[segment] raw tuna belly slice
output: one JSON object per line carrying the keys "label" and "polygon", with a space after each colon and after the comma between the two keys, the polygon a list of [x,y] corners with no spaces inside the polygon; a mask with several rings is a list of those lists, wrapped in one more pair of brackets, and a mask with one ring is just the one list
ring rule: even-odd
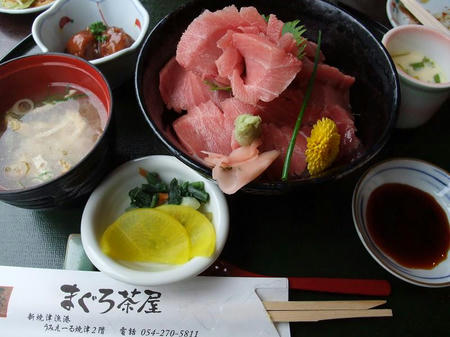
{"label": "raw tuna belly slice", "polygon": [[234,47],[230,46],[230,47],[225,48],[222,54],[215,62],[218,72],[218,78],[216,78],[217,81],[228,85],[231,83],[229,79],[233,73],[235,69],[240,73],[242,73],[244,68],[243,59],[239,52]]}
{"label": "raw tuna belly slice", "polygon": [[317,81],[314,84],[313,90],[302,120],[302,125],[307,126],[313,126],[319,118],[326,117],[326,111],[327,107],[336,106],[334,105],[340,106],[344,109],[349,109],[348,94],[348,89],[340,89],[332,86],[326,83]]}
{"label": "raw tuna belly slice", "polygon": [[267,36],[271,42],[275,44],[286,52],[296,56],[298,55],[298,49],[296,41],[291,33],[287,33],[283,34],[282,32],[283,30],[284,22],[278,19],[275,15],[271,14],[268,21],[267,28]]}
{"label": "raw tuna belly slice", "polygon": [[172,58],[163,68],[160,73],[160,82],[159,87],[162,98],[168,109],[172,109],[178,112],[182,110],[187,110],[201,103],[208,101],[210,97],[209,89],[198,76],[191,72],[187,71],[178,64],[175,58]]}
{"label": "raw tuna belly slice", "polygon": [[234,96],[244,102],[255,105],[260,100],[265,102],[269,102],[276,98],[287,88],[301,68],[302,63],[298,58],[271,43],[265,36],[239,33],[233,34],[233,44],[243,57],[245,64],[245,76],[238,70],[234,70],[231,80],[231,85]]}
{"label": "raw tuna belly slice", "polygon": [[175,58],[172,58],[160,72],[160,83],[159,87],[162,98],[168,109],[172,109],[178,112],[190,109],[202,103],[212,100],[214,103],[219,104],[223,100],[231,96],[231,93],[226,91],[214,91],[209,88],[201,78],[190,71],[187,71],[178,64]]}
{"label": "raw tuna belly slice", "polygon": [[[286,152],[292,135],[293,128],[285,127],[277,127],[276,125],[268,123],[262,123],[262,144],[260,148],[261,151],[265,151],[276,150],[280,151],[280,155],[271,165],[266,172],[269,179],[280,180]],[[289,176],[299,176],[306,170],[306,160],[305,156],[306,144],[306,138],[310,133],[310,128],[304,127],[300,131],[297,137],[290,165]]]}
{"label": "raw tuna belly slice", "polygon": [[[314,62],[316,50],[317,48],[317,44],[311,41],[307,41],[304,51],[305,56],[311,60],[313,62]],[[323,63],[325,61],[325,57],[321,50],[319,56],[319,63]]]}
{"label": "raw tuna belly slice", "polygon": [[339,152],[338,159],[350,160],[357,157],[361,146],[361,143],[359,139],[356,135],[356,128],[354,124],[353,117],[349,112],[338,105],[334,105],[325,109],[324,116],[329,118],[333,120],[336,124],[338,128],[339,133],[341,136],[340,148]]}
{"label": "raw tuna belly slice", "polygon": [[196,155],[201,158],[206,156],[200,151],[204,151],[228,155],[231,151],[231,136],[230,132],[225,132],[224,127],[224,117],[222,112],[212,101],[208,101],[188,110],[188,113],[180,117],[173,123],[173,127],[180,141],[190,154]]}
{"label": "raw tuna belly slice", "polygon": [[[328,84],[337,88],[345,90],[349,89],[353,84],[355,82],[355,78],[349,75],[344,74],[340,70],[336,68],[326,64],[320,63],[317,68],[316,81]],[[303,65],[301,73],[299,74],[299,78],[301,85],[305,87],[312,73],[313,67],[313,62],[306,56],[303,60]]]}
{"label": "raw tuna belly slice", "polygon": [[279,97],[270,102],[260,102],[256,105],[260,111],[260,116],[263,122],[275,124],[280,127],[283,126],[293,127],[297,119],[302,104],[304,93],[299,89],[288,87]]}
{"label": "raw tuna belly slice", "polygon": [[177,46],[176,59],[185,68],[193,71],[199,75],[204,79],[207,78],[211,79],[217,77],[217,70],[215,62],[222,52],[217,46],[217,42],[227,30],[241,25],[242,20],[235,6],[231,6],[215,12],[205,11],[195,19],[191,23],[183,34]]}
{"label": "raw tuna belly slice", "polygon": [[262,16],[255,7],[242,7],[240,10],[240,15],[242,19],[242,20],[246,23],[241,26],[249,26],[258,28],[258,30],[262,33],[266,33],[267,28],[267,24],[263,17]]}
{"label": "raw tuna belly slice", "polygon": [[216,79],[218,72],[215,62],[223,52],[216,44],[228,30],[233,30],[237,31],[241,28],[253,26],[252,31],[256,29],[265,33],[267,25],[265,21],[255,8],[251,7],[242,8],[239,13],[235,5],[213,12],[206,10],[191,23],[183,34],[177,46],[176,58],[179,63],[188,70],[192,70],[203,79]]}
{"label": "raw tuna belly slice", "polygon": [[272,14],[270,14],[267,26],[267,31],[266,35],[273,43],[277,44],[282,35],[282,31],[284,23],[280,20],[278,20],[276,16]]}

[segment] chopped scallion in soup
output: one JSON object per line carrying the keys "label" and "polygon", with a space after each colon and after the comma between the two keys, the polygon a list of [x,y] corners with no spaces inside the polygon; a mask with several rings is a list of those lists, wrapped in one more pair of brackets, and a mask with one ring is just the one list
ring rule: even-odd
{"label": "chopped scallion in soup", "polygon": [[437,83],[446,82],[446,79],[441,67],[433,60],[419,53],[415,52],[407,52],[403,53],[392,55],[394,61],[397,67],[401,69],[409,75],[419,80],[424,81],[430,83]]}
{"label": "chopped scallion in soup", "polygon": [[77,86],[58,83],[49,85],[44,98],[37,100],[29,98],[23,98],[14,103],[7,111],[0,112],[0,186],[6,189],[17,189],[30,187],[47,181],[57,177],[71,169],[75,165],[91,150],[103,132],[106,122],[106,113],[105,108],[98,98],[88,90]]}

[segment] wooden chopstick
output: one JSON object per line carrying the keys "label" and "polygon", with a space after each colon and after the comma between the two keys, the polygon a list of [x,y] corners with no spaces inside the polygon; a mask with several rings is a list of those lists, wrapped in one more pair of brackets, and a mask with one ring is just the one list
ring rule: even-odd
{"label": "wooden chopstick", "polygon": [[273,322],[314,322],[324,320],[351,318],[374,317],[392,317],[392,309],[373,309],[371,310],[311,310],[289,311],[268,311],[269,316]]}
{"label": "wooden chopstick", "polygon": [[385,304],[386,300],[354,300],[352,301],[290,301],[286,302],[274,301],[264,301],[263,304],[272,321],[275,322],[313,322],[323,320],[350,318],[373,317],[392,317],[392,309],[372,309],[372,308]]}
{"label": "wooden chopstick", "polygon": [[267,311],[285,311],[304,310],[308,311],[321,310],[346,310],[369,309],[385,304],[387,300],[356,300],[352,301],[297,301],[275,302],[266,301],[262,303]]}
{"label": "wooden chopstick", "polygon": [[442,24],[431,14],[421,5],[415,0],[401,0],[401,1],[411,14],[416,17],[418,21],[422,23],[423,25],[438,29],[446,34],[450,34],[449,33],[448,29]]}

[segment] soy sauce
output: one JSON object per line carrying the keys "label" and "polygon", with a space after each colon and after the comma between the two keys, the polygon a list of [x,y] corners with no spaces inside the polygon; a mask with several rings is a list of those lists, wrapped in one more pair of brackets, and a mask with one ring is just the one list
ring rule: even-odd
{"label": "soy sauce", "polygon": [[432,196],[416,188],[403,184],[392,183],[382,185],[373,191],[369,198],[366,211],[368,230],[375,243],[388,255],[400,264],[409,268],[431,269],[446,259],[450,246],[450,232],[449,223],[446,213]]}

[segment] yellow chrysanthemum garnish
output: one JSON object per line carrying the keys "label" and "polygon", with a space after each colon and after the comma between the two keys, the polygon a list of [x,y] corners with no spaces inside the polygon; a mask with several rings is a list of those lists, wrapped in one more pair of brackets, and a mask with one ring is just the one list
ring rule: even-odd
{"label": "yellow chrysanthemum garnish", "polygon": [[323,118],[317,121],[312,130],[310,137],[307,138],[307,147],[305,152],[308,171],[312,175],[316,175],[330,167],[336,158],[339,152],[340,136],[335,122],[328,118]]}

